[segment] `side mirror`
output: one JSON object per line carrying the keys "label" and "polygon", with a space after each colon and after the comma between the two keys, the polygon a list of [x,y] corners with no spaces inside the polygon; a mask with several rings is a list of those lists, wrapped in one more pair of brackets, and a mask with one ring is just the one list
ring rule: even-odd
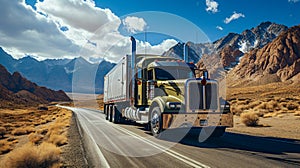
{"label": "side mirror", "polygon": [[210,78],[209,77],[208,71],[203,71],[203,77],[206,79]]}

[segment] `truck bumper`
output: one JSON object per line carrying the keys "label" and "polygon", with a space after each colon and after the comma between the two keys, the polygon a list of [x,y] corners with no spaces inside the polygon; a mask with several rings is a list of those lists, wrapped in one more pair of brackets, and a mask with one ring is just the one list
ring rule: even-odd
{"label": "truck bumper", "polygon": [[190,127],[191,128],[195,128],[200,127],[198,128],[215,126],[226,127],[233,127],[233,114],[231,113],[227,113],[225,114],[213,112],[211,113],[162,113],[163,129],[184,128]]}

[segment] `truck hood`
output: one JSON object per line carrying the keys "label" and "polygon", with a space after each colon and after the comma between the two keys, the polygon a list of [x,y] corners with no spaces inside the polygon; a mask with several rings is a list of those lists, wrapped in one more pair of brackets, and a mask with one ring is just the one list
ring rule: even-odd
{"label": "truck hood", "polygon": [[184,96],[185,88],[185,84],[187,80],[188,79],[183,79],[185,80],[175,80],[161,81],[157,81],[157,84],[158,88],[162,90],[165,94],[165,96],[170,96],[175,97],[183,103],[184,103]]}

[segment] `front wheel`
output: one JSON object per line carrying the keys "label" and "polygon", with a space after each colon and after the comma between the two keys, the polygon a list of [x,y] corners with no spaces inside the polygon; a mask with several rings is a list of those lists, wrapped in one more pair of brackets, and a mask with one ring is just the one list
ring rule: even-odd
{"label": "front wheel", "polygon": [[156,137],[159,137],[160,133],[161,135],[162,129],[162,122],[161,111],[159,107],[158,106],[154,106],[156,107],[152,108],[150,118],[151,119],[150,122],[150,127],[152,135]]}

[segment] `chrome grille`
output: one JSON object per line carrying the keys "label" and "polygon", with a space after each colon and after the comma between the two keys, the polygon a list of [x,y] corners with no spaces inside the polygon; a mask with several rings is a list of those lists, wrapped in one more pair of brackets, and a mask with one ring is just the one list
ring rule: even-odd
{"label": "chrome grille", "polygon": [[202,86],[201,81],[197,80],[194,81],[189,81],[187,84],[187,104],[188,110],[190,110],[195,111],[204,109],[207,110],[217,110],[218,108],[218,87],[216,82],[207,82],[207,84]]}

